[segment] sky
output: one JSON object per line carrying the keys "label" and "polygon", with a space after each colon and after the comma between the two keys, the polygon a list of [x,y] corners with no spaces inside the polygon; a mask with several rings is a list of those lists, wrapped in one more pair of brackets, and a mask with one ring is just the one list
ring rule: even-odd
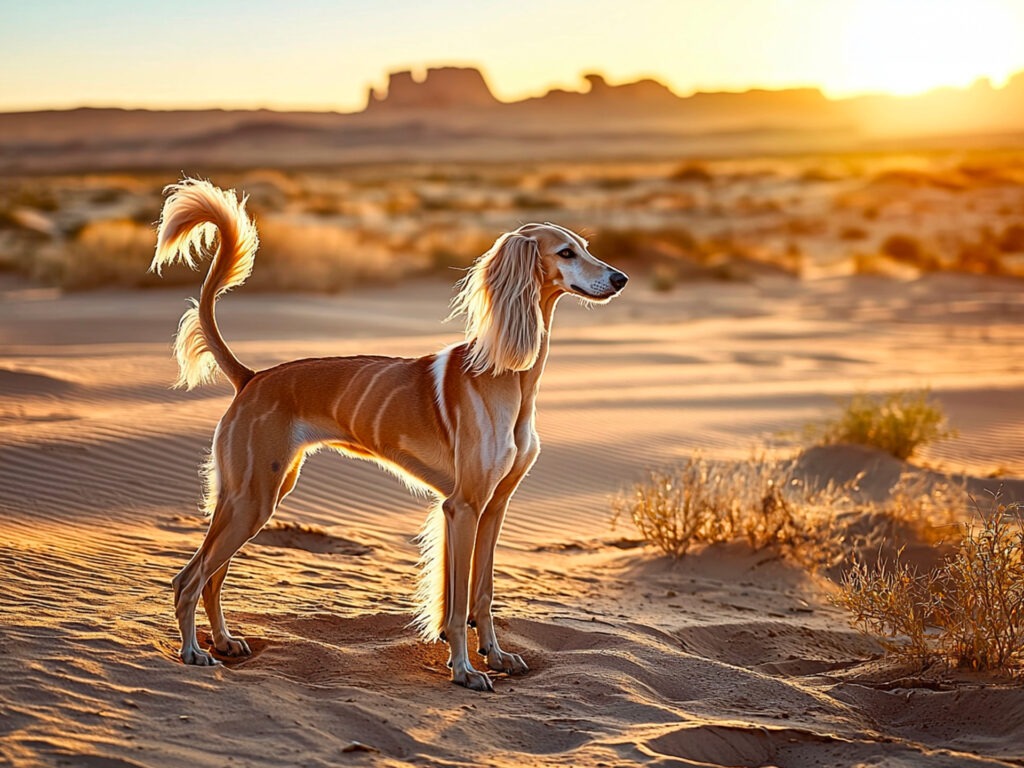
{"label": "sky", "polygon": [[998,87],[1013,73],[1024,69],[1024,0],[520,0],[513,2],[446,0],[292,0],[176,0],[172,3],[143,0],[0,0],[0,111],[99,106],[166,108],[256,108],[354,111],[365,106],[368,86],[384,86],[389,71],[445,65],[480,66],[497,98],[511,100],[542,94],[554,86],[582,91],[581,73],[600,72],[613,84],[654,76],[682,96],[700,90],[745,90],[749,88],[817,87],[833,98],[876,92],[915,94],[940,86],[964,86],[986,76]]}

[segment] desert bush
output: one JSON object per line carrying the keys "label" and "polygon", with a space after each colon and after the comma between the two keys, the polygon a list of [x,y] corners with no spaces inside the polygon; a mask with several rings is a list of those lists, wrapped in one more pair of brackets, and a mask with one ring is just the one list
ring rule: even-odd
{"label": "desert bush", "polygon": [[824,220],[814,217],[793,216],[787,219],[783,226],[786,233],[796,236],[816,236],[825,234],[827,230],[827,224]]}
{"label": "desert bush", "polygon": [[703,165],[695,163],[686,163],[673,170],[668,177],[670,181],[694,183],[710,183],[713,179],[713,174]]}
{"label": "desert bush", "polygon": [[833,561],[838,553],[839,540],[832,527],[832,516],[821,513],[846,491],[831,486],[815,491],[791,475],[791,464],[762,457],[734,464],[715,464],[697,455],[677,469],[651,471],[647,478],[613,500],[613,527],[620,519],[629,518],[644,540],[670,557],[679,558],[696,546],[718,542],[745,541],[755,550],[770,548],[809,566]]}
{"label": "desert bush", "polygon": [[822,426],[811,425],[808,431],[810,436],[823,444],[850,443],[875,447],[903,460],[910,458],[918,448],[955,435],[948,427],[947,419],[940,405],[933,401],[928,390],[898,392],[882,396],[857,394],[844,403],[842,413]]}
{"label": "desert bush", "polygon": [[16,190],[8,203],[10,207],[23,207],[46,212],[55,212],[61,207],[54,191],[41,185],[25,184]]}
{"label": "desert bush", "polygon": [[950,191],[961,191],[965,186],[963,179],[956,173],[944,174],[904,168],[896,168],[882,171],[875,175],[870,183],[877,185],[885,185],[916,188],[933,187]]}
{"label": "desert bush", "polygon": [[1024,524],[1017,505],[1007,506],[999,503],[999,496],[994,495],[989,510],[982,511],[979,506],[977,518],[967,525],[956,555],[947,562],[936,580],[941,589],[937,603],[936,622],[942,631],[942,651],[958,665],[978,669],[1004,669],[1019,664],[1024,653]]}
{"label": "desert bush", "polygon": [[549,195],[525,192],[520,192],[513,196],[511,203],[512,208],[516,209],[529,210],[560,209],[563,207],[563,203],[559,198]]}
{"label": "desert bush", "polygon": [[1005,274],[1006,270],[1002,257],[1002,252],[991,232],[982,231],[975,240],[961,244],[950,267],[954,271],[966,272],[976,274],[999,275]]}
{"label": "desert bush", "polygon": [[1001,251],[1005,253],[1019,253],[1024,252],[1024,224],[1011,224],[1006,227],[999,239],[998,246]]}
{"label": "desert bush", "polygon": [[628,189],[636,185],[638,179],[627,176],[603,176],[594,179],[593,183],[599,189],[607,191],[615,191]]}
{"label": "desert bush", "polygon": [[936,591],[931,574],[921,574],[912,566],[898,560],[894,563],[882,562],[872,568],[862,561],[856,561],[843,577],[838,594],[831,597],[832,603],[851,612],[854,626],[877,640],[888,652],[923,665],[933,660],[935,651],[928,639],[929,623],[934,611],[934,596]]}
{"label": "desert bush", "polygon": [[893,234],[886,238],[881,245],[881,252],[895,260],[921,268],[934,268],[934,259],[929,255],[924,247],[918,239],[910,235],[904,234]]}
{"label": "desert bush", "polygon": [[591,251],[605,258],[627,261],[633,260],[651,262],[668,257],[697,254],[700,250],[700,245],[694,235],[684,227],[665,228],[648,230],[633,228],[619,228],[609,227],[601,230],[590,239]]}
{"label": "desert bush", "polygon": [[476,258],[488,250],[494,242],[493,233],[483,230],[461,228],[456,232],[449,227],[429,226],[418,232],[405,249],[410,254],[416,253],[423,254],[427,271],[440,271],[445,277],[452,278],[451,270],[462,270],[468,268]]}
{"label": "desert bush", "polygon": [[54,274],[41,276],[67,290],[85,290],[103,288],[152,286],[161,283],[184,284],[196,281],[195,274],[183,267],[165,270],[163,280],[147,271],[153,255],[156,239],[154,229],[132,220],[99,220],[86,224],[67,246],[63,260],[53,265]]}
{"label": "desert bush", "polygon": [[[351,232],[328,223],[265,218],[259,222],[260,247],[256,257],[256,267],[246,286],[254,290],[336,292],[367,283],[391,281],[415,270],[419,265],[413,261],[397,265],[392,249],[385,243],[376,242],[365,233]],[[170,267],[159,277],[148,272],[155,245],[156,235],[154,228],[129,219],[96,221],[86,224],[54,259],[34,259],[30,276],[72,290],[123,287],[131,288],[176,285],[199,285],[209,264],[204,260],[198,273],[180,265]]]}
{"label": "desert bush", "polygon": [[854,225],[842,227],[839,233],[840,239],[850,241],[867,239],[868,235],[867,230],[862,227]]}
{"label": "desert bush", "polygon": [[1008,166],[1000,162],[978,162],[961,163],[956,169],[960,175],[975,185],[1001,185],[1018,183],[1018,179],[1012,166]]}
{"label": "desert bush", "polygon": [[891,263],[887,258],[879,254],[869,253],[857,252],[852,255],[851,259],[853,274],[859,275],[888,276],[891,272],[887,263]]}
{"label": "desert bush", "polygon": [[839,180],[841,177],[831,170],[821,167],[810,168],[802,172],[799,177],[801,181],[811,183],[830,182]]}
{"label": "desert bush", "polygon": [[920,573],[898,555],[894,561],[870,568],[862,562],[856,563],[843,578],[834,602],[852,613],[854,626],[877,638],[889,652],[923,663],[938,659],[959,667],[983,671],[1018,672],[1024,657],[1024,523],[1018,506],[1001,504],[999,494],[994,494],[987,510],[975,504],[976,518],[962,527],[962,537],[956,551],[932,572]]}
{"label": "desert bush", "polygon": [[556,189],[568,186],[572,183],[569,178],[563,173],[557,172],[554,172],[543,175],[538,182],[539,189]]}
{"label": "desert bush", "polygon": [[971,501],[964,484],[950,481],[936,482],[926,474],[906,472],[902,474],[894,486],[890,489],[888,499],[876,506],[882,516],[905,529],[913,532],[917,540],[933,544],[958,538],[957,526],[970,507]]}
{"label": "desert bush", "polygon": [[402,268],[396,263],[390,250],[383,244],[368,241],[358,233],[328,223],[296,221],[268,218],[259,222],[260,248],[256,262],[257,266],[246,285],[258,290],[292,290],[336,293],[361,284],[397,280],[413,268],[412,264]]}

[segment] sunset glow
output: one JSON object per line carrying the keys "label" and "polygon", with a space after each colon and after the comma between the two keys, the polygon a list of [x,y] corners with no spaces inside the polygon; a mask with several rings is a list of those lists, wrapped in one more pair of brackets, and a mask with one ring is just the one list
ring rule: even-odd
{"label": "sunset glow", "polygon": [[984,76],[998,85],[1024,65],[1024,3],[1011,0],[726,0],[713,3],[639,0],[626,5],[605,0],[466,5],[447,0],[436,3],[305,2],[287,8],[267,0],[253,0],[242,9],[233,1],[181,0],[171,11],[111,0],[85,5],[59,1],[7,5],[0,34],[0,60],[8,76],[0,90],[0,110],[83,106],[271,108],[352,111],[363,107],[369,85],[383,86],[390,71],[448,64],[480,66],[499,99],[516,100],[555,88],[582,89],[581,73],[602,72],[614,84],[655,76],[682,96],[698,90],[817,87],[833,98],[872,92],[911,94],[942,86],[963,87]]}
{"label": "sunset glow", "polygon": [[945,3],[928,0],[904,0],[900,3],[881,0],[862,0],[849,7],[849,20],[843,31],[844,68],[825,86],[836,92],[881,91],[901,95],[917,94],[940,86],[967,86],[979,78],[989,77],[998,85],[1021,66],[1021,33],[1020,4],[1012,11],[1010,2]]}

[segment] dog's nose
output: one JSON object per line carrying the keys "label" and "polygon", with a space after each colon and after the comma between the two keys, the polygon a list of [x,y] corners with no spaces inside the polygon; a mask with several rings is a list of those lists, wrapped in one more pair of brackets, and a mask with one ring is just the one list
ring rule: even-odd
{"label": "dog's nose", "polygon": [[609,279],[611,284],[616,291],[621,291],[628,281],[628,277],[623,273],[617,271],[612,273]]}

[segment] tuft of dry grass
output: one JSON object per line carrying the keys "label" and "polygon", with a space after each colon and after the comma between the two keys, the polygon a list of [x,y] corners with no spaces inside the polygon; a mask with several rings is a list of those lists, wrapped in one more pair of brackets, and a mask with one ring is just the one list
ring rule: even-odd
{"label": "tuft of dry grass", "polygon": [[998,247],[1003,253],[1020,253],[1024,252],[1024,224],[1016,223],[1007,226],[999,238]]}
{"label": "tuft of dry grass", "polygon": [[255,271],[247,284],[257,290],[339,292],[361,284],[396,280],[404,276],[405,271],[398,271],[392,253],[384,244],[370,241],[353,232],[329,223],[268,218],[259,222],[260,248]]}
{"label": "tuft of dry grass", "polygon": [[849,225],[841,228],[838,235],[840,239],[850,241],[856,241],[868,239],[869,233],[864,227],[855,225]]}
{"label": "tuft of dry grass", "polygon": [[937,660],[971,670],[1019,673],[1024,659],[1024,523],[1019,505],[1003,505],[997,492],[986,510],[975,502],[975,518],[961,527],[962,537],[955,552],[937,569],[923,574],[901,559],[902,552],[892,561],[872,568],[858,561],[843,578],[834,602],[852,613],[854,626],[878,639],[891,654],[922,663]]}
{"label": "tuft of dry grass", "polygon": [[[96,220],[85,225],[68,245],[62,260],[52,265],[54,281],[65,290],[87,290],[100,288],[152,286],[158,284],[157,277],[147,272],[151,260],[155,242],[155,234],[152,228],[129,219]],[[196,278],[188,269],[179,268],[165,272],[165,280],[177,284],[194,282]]]}
{"label": "tuft of dry grass", "polygon": [[629,518],[644,540],[677,560],[694,547],[718,542],[745,541],[755,550],[770,548],[791,559],[811,567],[833,562],[838,554],[840,541],[833,528],[831,515],[823,514],[846,490],[832,486],[815,491],[790,474],[791,463],[759,457],[747,462],[732,464],[715,464],[698,455],[674,470],[651,470],[646,479],[613,500],[613,527],[620,519]]}
{"label": "tuft of dry grass", "polygon": [[825,423],[823,427],[809,426],[808,434],[823,444],[849,443],[875,447],[902,460],[910,458],[919,447],[956,435],[949,429],[947,419],[940,405],[933,401],[928,390],[898,392],[883,396],[857,394],[844,403],[840,416]]}
{"label": "tuft of dry grass", "polygon": [[691,232],[683,227],[648,230],[636,228],[619,228],[609,227],[601,230],[590,239],[591,250],[607,258],[619,261],[649,263],[698,255],[701,249],[700,244]]}
{"label": "tuft of dry grass", "polygon": [[889,236],[882,243],[880,249],[883,254],[899,262],[913,266],[923,270],[935,270],[938,266],[934,257],[930,254],[918,238],[907,234],[897,233]]}
{"label": "tuft of dry grass", "polygon": [[923,473],[903,473],[890,491],[888,498],[879,506],[882,515],[907,530],[913,531],[918,540],[934,544],[956,537],[957,527],[965,512],[969,509],[971,500],[964,483],[948,481],[936,482]]}
{"label": "tuft of dry grass", "polygon": [[936,655],[928,638],[929,621],[934,611],[933,597],[936,592],[933,575],[919,573],[916,568],[898,560],[894,563],[882,561],[873,569],[862,561],[856,561],[842,579],[839,593],[831,598],[833,603],[849,611],[853,616],[853,625],[879,642],[887,652],[922,665],[932,662]]}
{"label": "tuft of dry grass", "polygon": [[[260,242],[256,269],[247,284],[249,290],[284,291],[337,292],[362,284],[398,279],[417,266],[408,262],[403,272],[395,273],[392,252],[382,244],[329,223],[267,217],[259,222]],[[65,257],[52,266],[54,281],[67,291],[115,287],[147,287],[168,283],[194,285],[202,278],[186,268],[175,269],[160,280],[147,272],[154,245],[155,237],[152,227],[126,220],[103,220],[87,224],[67,247]]]}
{"label": "tuft of dry grass", "polygon": [[703,184],[710,183],[714,177],[707,167],[698,163],[684,163],[670,173],[668,177],[670,181],[689,183],[699,183]]}

